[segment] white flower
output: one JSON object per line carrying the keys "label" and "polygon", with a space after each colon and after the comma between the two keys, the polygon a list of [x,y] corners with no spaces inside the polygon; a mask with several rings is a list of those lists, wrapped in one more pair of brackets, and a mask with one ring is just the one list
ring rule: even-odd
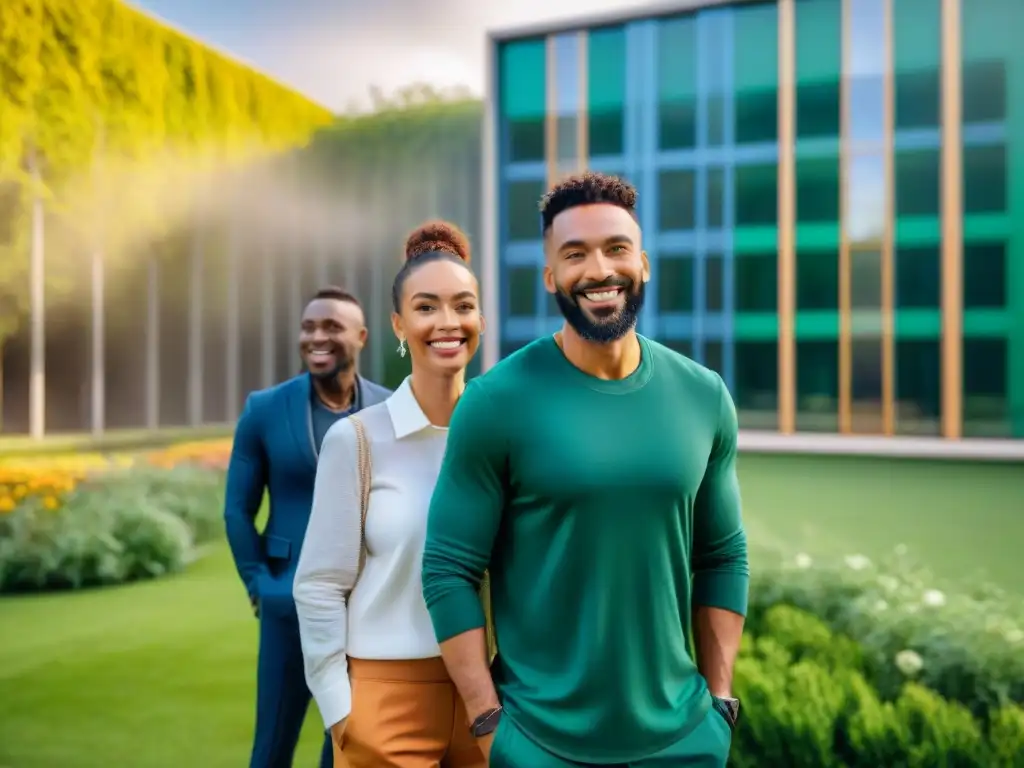
{"label": "white flower", "polygon": [[808,569],[812,566],[813,562],[811,557],[804,553],[800,553],[795,556],[794,562],[797,568],[802,569]]}
{"label": "white flower", "polygon": [[897,653],[894,660],[897,667],[904,676],[912,677],[919,673],[923,667],[923,659],[919,654],[912,650],[907,649]]}
{"label": "white flower", "polygon": [[891,594],[895,593],[899,588],[899,581],[894,577],[886,575],[882,575],[878,577],[878,584],[886,593]]}
{"label": "white flower", "polygon": [[857,554],[846,556],[845,561],[846,565],[853,570],[859,571],[871,567],[871,561],[865,556]]}
{"label": "white flower", "polygon": [[946,596],[940,590],[930,589],[925,591],[922,597],[922,600],[925,606],[935,608],[944,606],[946,603]]}

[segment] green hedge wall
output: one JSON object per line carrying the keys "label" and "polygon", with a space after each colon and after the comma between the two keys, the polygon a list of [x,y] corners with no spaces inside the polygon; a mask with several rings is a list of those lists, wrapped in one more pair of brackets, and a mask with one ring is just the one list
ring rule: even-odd
{"label": "green hedge wall", "polygon": [[16,330],[26,310],[32,200],[42,198],[46,207],[48,287],[71,289],[72,278],[58,275],[64,267],[83,260],[65,244],[80,245],[95,234],[83,231],[100,217],[92,207],[113,208],[125,200],[124,187],[134,186],[134,196],[153,199],[152,218],[159,219],[159,193],[121,179],[113,190],[96,196],[81,192],[97,163],[125,167],[163,163],[149,175],[159,178],[181,168],[236,166],[255,157],[280,154],[306,143],[314,132],[334,119],[329,110],[263,75],[212,50],[116,0],[3,0],[0,4],[0,342]]}

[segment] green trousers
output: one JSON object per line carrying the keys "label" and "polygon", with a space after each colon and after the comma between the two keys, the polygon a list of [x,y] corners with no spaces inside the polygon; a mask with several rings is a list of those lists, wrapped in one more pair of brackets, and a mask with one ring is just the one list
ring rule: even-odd
{"label": "green trousers", "polygon": [[553,755],[543,749],[517,728],[507,717],[502,719],[495,735],[488,768],[726,768],[732,737],[731,728],[722,715],[711,705],[706,716],[694,729],[678,742],[666,749],[643,759],[627,763],[608,764],[599,766],[570,761]]}

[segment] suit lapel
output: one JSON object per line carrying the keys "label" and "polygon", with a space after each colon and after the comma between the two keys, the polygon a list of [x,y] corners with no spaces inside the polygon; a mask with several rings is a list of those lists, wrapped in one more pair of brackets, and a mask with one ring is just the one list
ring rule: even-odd
{"label": "suit lapel", "polygon": [[317,460],[310,432],[310,408],[312,392],[309,374],[300,376],[296,379],[294,385],[288,388],[288,395],[286,419],[289,431],[300,454],[311,467],[316,468]]}

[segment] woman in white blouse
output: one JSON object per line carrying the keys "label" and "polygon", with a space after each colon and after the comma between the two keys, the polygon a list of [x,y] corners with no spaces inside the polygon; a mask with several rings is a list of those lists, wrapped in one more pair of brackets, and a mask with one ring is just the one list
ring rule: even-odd
{"label": "woman in white blouse", "polygon": [[371,458],[371,481],[365,528],[366,558],[360,573],[361,498],[356,430],[347,418],[327,431],[319,460],[311,516],[297,569],[294,587],[307,681],[335,745],[335,765],[351,768],[481,768],[487,764],[471,733],[465,709],[444,667],[422,593],[420,575],[429,504],[443,456],[450,417],[464,387],[465,368],[476,351],[483,328],[476,279],[469,266],[470,248],[464,233],[444,222],[431,222],[414,231],[406,243],[406,261],[394,280],[392,325],[399,340],[399,354],[411,356],[412,373],[387,401],[360,411]]}

